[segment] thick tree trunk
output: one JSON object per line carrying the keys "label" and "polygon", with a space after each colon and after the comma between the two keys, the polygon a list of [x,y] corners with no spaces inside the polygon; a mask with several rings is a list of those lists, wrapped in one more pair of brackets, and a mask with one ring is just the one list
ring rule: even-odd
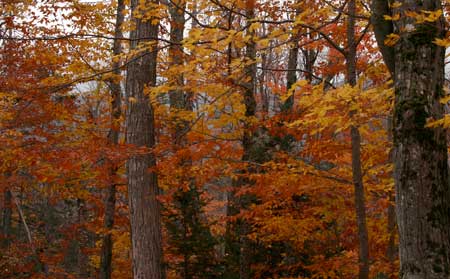
{"label": "thick tree trunk", "polygon": [[[155,170],[156,160],[150,149],[145,152],[140,152],[131,156],[127,163],[128,189],[131,227],[133,274],[135,279],[160,279],[165,277],[163,267],[160,205],[157,199],[159,191]],[[142,56],[142,52],[128,64],[126,92],[128,103],[126,126],[127,130],[126,137],[127,143],[140,147],[151,149],[155,144],[154,113],[148,95],[144,93],[144,88],[156,86],[157,44],[154,40],[155,45]],[[144,20],[136,17],[136,12],[141,0],[131,0],[132,17],[135,27],[130,33],[131,43],[131,49],[136,49],[140,42],[149,42],[151,38],[158,37],[158,24],[152,24],[152,19]],[[154,5],[159,4],[157,0],[146,0],[147,5]]]}
{"label": "thick tree trunk", "polygon": [[[442,127],[425,128],[428,119],[438,119],[443,117],[443,107],[439,100],[443,96],[444,76],[444,59],[445,49],[433,43],[434,39],[445,34],[444,25],[442,16],[435,22],[416,23],[412,17],[403,16],[395,23],[395,30],[400,37],[394,48],[386,48],[382,53],[387,65],[394,63],[391,72],[394,78],[395,94],[395,103],[393,125],[394,147],[394,175],[396,187],[396,208],[399,233],[400,279],[427,279],[450,278],[450,191],[448,177],[447,147],[445,131]],[[382,0],[374,0],[372,4],[373,13],[377,15],[395,13],[403,15],[406,11],[420,13],[424,11],[435,11],[442,10],[440,0],[427,0],[423,1],[407,0],[398,1],[402,5],[391,11]],[[382,32],[388,28],[374,28],[381,40],[386,34]],[[381,20],[378,25],[387,25],[392,24]]]}
{"label": "thick tree trunk", "polygon": [[[403,18],[397,22],[397,30],[400,30],[400,39],[395,48],[395,99],[394,122],[394,151],[397,212],[400,242],[401,279],[428,278],[426,279],[450,278],[450,215],[450,193],[448,175],[446,134],[444,128],[424,128],[428,118],[438,119],[443,117],[443,107],[438,100],[444,95],[444,48],[438,46],[433,43],[434,38],[444,35],[444,28],[442,18],[435,23],[415,24],[411,19]],[[421,5],[415,1],[399,1],[404,3],[397,12],[413,9],[420,14],[420,10],[435,11],[441,9],[440,1],[427,0]]]}
{"label": "thick tree trunk", "polygon": [[[352,163],[352,171],[355,196],[355,207],[357,223],[359,244],[359,266],[358,279],[369,279],[369,252],[368,233],[366,220],[365,203],[365,198],[361,159],[361,138],[359,130],[357,126],[351,126]],[[355,19],[354,15],[356,14],[356,4],[355,0],[349,0],[348,5],[347,34],[346,65],[347,69],[347,81],[350,85],[355,86],[357,77],[356,66],[356,54],[357,54],[355,34]]]}
{"label": "thick tree trunk", "polygon": [[[109,162],[110,165],[109,170],[110,184],[106,191],[105,206],[104,227],[106,232],[102,240],[102,246],[100,266],[100,271],[99,275],[100,279],[110,279],[112,271],[112,252],[113,246],[112,235],[110,231],[113,227],[114,223],[116,196],[116,187],[115,178],[118,168],[114,162]],[[109,81],[109,86],[111,90],[112,99],[111,106],[111,129],[108,138],[110,145],[117,145],[119,142],[120,127],[121,107],[121,103],[122,93],[120,81],[116,80]],[[121,42],[118,38],[122,37],[121,27],[123,23],[125,6],[124,0],[118,0],[116,12],[115,35],[113,46],[113,56],[119,56],[122,52]],[[113,72],[118,78],[121,74],[121,70],[119,68],[120,64],[118,61],[112,63]]]}

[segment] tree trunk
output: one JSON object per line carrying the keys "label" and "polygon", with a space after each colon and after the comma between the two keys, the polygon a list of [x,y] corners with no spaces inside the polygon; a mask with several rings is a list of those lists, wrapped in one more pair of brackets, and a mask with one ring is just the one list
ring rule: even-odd
{"label": "tree trunk", "polygon": [[[173,77],[169,78],[170,81],[176,88],[170,91],[169,94],[171,113],[171,119],[175,125],[172,132],[172,141],[175,149],[182,148],[186,145],[185,135],[186,129],[189,129],[189,122],[183,119],[178,119],[178,112],[184,110],[190,110],[192,106],[190,104],[188,96],[181,88],[184,84],[184,79],[183,74],[177,74]],[[185,19],[184,11],[187,5],[183,0],[168,3],[170,18],[170,40],[175,43],[169,47],[169,60],[171,65],[175,67],[183,66],[183,56],[182,41],[184,37]],[[191,265],[191,252],[184,248],[182,253],[183,259],[181,275],[183,279],[190,279],[193,275],[190,269]],[[187,224],[185,214],[181,214],[180,218],[183,228],[179,228],[183,231],[183,244],[186,244],[186,240],[189,233],[189,228]],[[187,200],[189,200],[188,193],[183,189],[179,189],[174,195],[180,195]],[[183,158],[180,165],[177,167],[182,168],[191,163],[191,158]],[[186,175],[182,175],[180,183],[184,183],[186,180],[191,178]],[[195,203],[194,199],[189,201]],[[195,187],[193,184],[189,187]]]}
{"label": "tree trunk", "polygon": [[[171,18],[170,23],[170,40],[175,43],[169,47],[169,58],[171,65],[178,67],[183,65],[183,52],[181,43],[184,37],[185,19],[184,9],[186,9],[186,3],[182,0],[177,1],[175,0],[174,3],[169,3],[169,13]],[[177,110],[190,110],[190,104],[188,96],[185,94],[181,88],[184,84],[184,79],[182,74],[177,74],[171,81],[177,88],[169,92],[170,104],[171,108]],[[181,129],[175,129],[178,134],[175,139],[176,143],[178,143],[179,135],[183,133],[183,128],[187,127],[181,127]],[[186,123],[181,123],[181,126],[186,126]]]}
{"label": "tree trunk", "polygon": [[[291,38],[292,36],[292,45],[289,50],[287,74],[286,78],[287,80],[286,89],[287,91],[295,89],[293,86],[297,81],[298,53],[299,55],[299,44],[300,36],[299,27],[294,25],[293,28]],[[291,92],[291,94],[286,100],[282,106],[281,110],[284,112],[292,111],[294,104],[295,99],[294,92]],[[300,13],[300,10],[297,6],[296,12],[297,17]],[[300,2],[296,1],[296,4]]]}
{"label": "tree trunk", "polygon": [[[352,163],[352,171],[355,196],[355,207],[357,223],[359,244],[359,266],[358,279],[369,279],[369,252],[368,233],[366,220],[365,203],[365,198],[361,159],[361,138],[359,130],[357,126],[351,126]],[[352,86],[356,85],[357,72],[356,71],[356,60],[357,48],[355,36],[355,24],[356,4],[355,0],[349,0],[348,5],[347,32],[346,67],[347,69],[347,82]],[[351,116],[356,112],[350,112]]]}
{"label": "tree trunk", "polygon": [[[131,44],[131,50],[136,49],[139,43],[152,41],[155,45],[143,55],[140,53],[128,64],[126,92],[128,103],[126,126],[127,130],[126,141],[138,148],[147,148],[146,152],[140,151],[130,157],[127,164],[128,190],[131,228],[133,275],[134,279],[160,279],[165,277],[163,267],[160,205],[157,199],[159,192],[157,177],[154,168],[156,164],[156,158],[150,149],[155,146],[155,137],[154,114],[148,95],[144,93],[144,88],[156,86],[157,42],[149,38],[156,38],[158,34],[158,24],[152,24],[153,18],[145,20],[135,16],[141,1],[137,0],[131,0],[132,20],[136,27],[130,32]],[[145,5],[158,5],[158,0],[147,0]]]}
{"label": "tree trunk", "polygon": [[358,279],[369,279],[369,251],[368,234],[365,209],[365,197],[362,172],[360,148],[361,148],[361,139],[359,131],[357,127],[353,126],[351,128],[352,159],[352,170],[355,195],[355,206],[357,222],[359,245],[359,266]]}
{"label": "tree trunk", "polygon": [[[443,107],[439,100],[444,94],[444,61],[445,49],[433,43],[434,39],[445,35],[444,24],[442,16],[435,22],[416,23],[412,17],[403,16],[393,24],[400,38],[393,48],[386,48],[382,54],[387,65],[394,63],[392,74],[394,79],[395,93],[395,103],[393,125],[394,149],[394,174],[396,190],[396,208],[399,233],[400,279],[428,279],[449,278],[450,268],[450,215],[450,191],[448,177],[447,147],[445,131],[442,127],[425,127],[427,119],[439,119],[443,117]],[[424,11],[435,11],[442,10],[440,0],[413,1],[409,0],[398,1],[401,6],[390,11],[382,0],[374,0],[372,4],[373,13],[377,15],[398,13],[403,15],[406,11],[420,13]],[[374,28],[381,40],[385,35],[382,28]],[[392,23],[380,20],[377,25],[388,25]]]}
{"label": "tree trunk", "polygon": [[[255,93],[257,68],[256,61],[256,45],[254,41],[254,31],[248,31],[250,38],[246,45],[246,51],[245,55],[247,66],[243,69],[247,78],[247,82],[243,84],[244,91],[245,117],[255,117],[256,113],[256,106],[257,106],[254,94]],[[239,279],[250,279],[250,265],[251,261],[250,246],[249,240],[247,236],[249,232],[249,224],[243,220],[238,225],[240,254],[239,255]],[[244,127],[243,145],[244,153],[242,159],[244,161],[254,161],[253,146],[255,139],[250,127]],[[246,15],[249,24],[255,16],[255,4],[256,0],[246,0]],[[248,206],[245,197],[239,197],[239,208],[242,209]]]}
{"label": "tree trunk", "polygon": [[[109,162],[109,169],[110,185],[106,190],[104,227],[106,231],[102,241],[102,246],[99,279],[110,279],[112,271],[112,254],[113,244],[111,231],[113,227],[114,223],[116,196],[116,187],[115,178],[117,174],[117,167],[114,162]],[[108,82],[111,90],[112,99],[111,106],[111,129],[108,137],[109,143],[113,146],[119,143],[120,126],[121,108],[121,103],[122,93],[120,81],[114,79]],[[117,56],[122,53],[121,42],[118,38],[122,37],[121,27],[123,23],[125,6],[124,0],[118,0],[116,12],[116,18],[113,48],[113,55]],[[118,78],[121,74],[120,65],[119,61],[112,63],[113,72]]]}
{"label": "tree trunk", "polygon": [[11,236],[12,222],[12,195],[10,190],[6,189],[3,194],[4,202],[3,201],[2,226],[2,235],[3,233],[2,247],[6,247],[9,245]]}
{"label": "tree trunk", "polygon": [[[247,236],[249,232],[249,224],[244,220],[240,219],[233,222],[227,222],[226,243],[226,252],[232,260],[227,268],[226,273],[227,278],[249,279],[251,272],[251,249],[250,241]],[[254,41],[255,34],[253,30],[247,29],[247,34],[250,38],[246,44],[244,73],[245,77],[244,82],[239,84],[243,91],[243,95],[245,108],[245,117],[250,118],[256,116],[256,109],[257,105],[254,94],[256,87],[257,70],[256,59],[256,45]],[[249,206],[250,199],[249,195],[245,195],[237,197],[235,194],[239,189],[249,183],[250,180],[242,177],[233,182],[234,191],[228,193],[228,199],[227,216],[230,217],[239,213],[241,209],[244,209]],[[254,147],[256,138],[252,128],[245,120],[242,142],[243,150],[242,161],[249,162],[256,162],[257,160]],[[255,4],[256,0],[247,0],[245,10],[247,24],[250,24],[255,16]],[[251,165],[246,171],[242,169],[241,173],[251,172],[253,167]]]}
{"label": "tree trunk", "polygon": [[[298,35],[298,30],[293,30],[292,41],[293,46],[289,50],[288,62],[288,66],[286,90],[291,90],[293,85],[297,82],[297,76],[298,58],[299,48],[298,44],[299,40]],[[287,112],[292,110],[294,105],[294,92],[291,92],[291,94],[286,100],[282,107],[282,111]]]}
{"label": "tree trunk", "polygon": [[[395,47],[395,73],[394,152],[397,212],[400,242],[400,256],[401,270],[400,275],[402,279],[429,278],[449,278],[450,234],[449,214],[450,210],[450,193],[448,177],[446,134],[443,128],[424,128],[428,118],[438,119],[443,117],[443,107],[438,100],[444,95],[444,49],[433,43],[434,38],[442,36],[444,31],[442,18],[436,23],[416,24],[405,18],[397,23],[397,30],[407,29],[410,25],[415,26],[415,31],[401,31],[400,40]],[[399,12],[408,9],[433,11],[441,9],[440,1],[428,0],[419,5],[411,1],[405,1],[404,8],[399,8]]]}

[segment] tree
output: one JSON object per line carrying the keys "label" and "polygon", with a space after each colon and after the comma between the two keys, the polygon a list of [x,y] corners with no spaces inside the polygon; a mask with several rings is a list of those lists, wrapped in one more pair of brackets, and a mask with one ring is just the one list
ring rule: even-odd
{"label": "tree", "polygon": [[191,187],[186,190],[179,190],[174,193],[170,208],[168,208],[168,212],[166,225],[168,230],[168,241],[170,245],[170,249],[173,254],[182,256],[182,260],[179,264],[175,264],[175,268],[183,279],[187,279],[202,278],[206,277],[211,278],[219,278],[221,274],[221,269],[215,253],[215,247],[218,243],[217,239],[212,235],[208,223],[203,219],[206,219],[204,209],[206,202],[202,200],[202,196],[198,189]]}
{"label": "tree", "polygon": [[[366,207],[365,198],[361,157],[361,135],[358,127],[353,124],[350,128],[351,137],[352,159],[352,176],[355,192],[355,209],[357,221],[359,245],[359,270],[358,279],[369,279],[369,241],[366,217]],[[348,14],[346,30],[347,32],[347,45],[345,54],[346,62],[346,80],[352,87],[356,86],[357,80],[357,39],[355,35],[356,0],[349,0],[347,10]],[[357,112],[355,111],[350,111],[350,118]]]}
{"label": "tree", "polygon": [[[442,100],[444,48],[450,46],[450,39],[443,35],[443,14],[437,0],[391,2],[372,0],[372,21],[367,0],[285,0],[141,0],[86,3],[80,0],[36,1],[0,0],[0,181],[2,248],[0,263],[1,277],[50,278],[238,278],[395,278],[397,239],[391,198],[394,182],[391,160],[395,162],[400,227],[403,278],[448,278],[448,201],[445,127],[450,127],[450,116],[443,117]],[[396,98],[393,138],[387,132],[395,90]],[[389,153],[394,137],[396,145],[395,157]],[[394,80],[393,87],[388,81],[390,71]]]}
{"label": "tree", "polygon": [[156,85],[157,50],[158,23],[155,14],[148,17],[138,14],[150,8],[156,10],[158,6],[157,0],[143,2],[136,0],[132,0],[131,4],[132,22],[136,25],[130,34],[131,43],[130,50],[137,50],[132,62],[128,63],[126,93],[127,101],[126,142],[136,147],[127,163],[128,189],[131,230],[133,269],[133,275],[135,279],[143,279],[150,278],[161,279],[165,277],[163,268],[160,203],[157,199],[159,192],[157,177],[155,170],[156,160],[152,150],[155,145],[155,133],[154,114],[148,93],[148,89]]}
{"label": "tree", "polygon": [[[428,119],[442,119],[444,111],[439,99],[443,97],[444,75],[444,62],[445,48],[432,41],[444,36],[445,32],[441,1],[437,0],[417,1],[400,1],[390,7],[386,1],[374,0],[372,6],[374,29],[384,60],[390,71],[394,81],[395,95],[395,105],[393,121],[394,155],[396,195],[396,206],[400,243],[399,249],[400,257],[400,279],[421,278],[448,278],[450,270],[450,228],[449,224],[450,196],[446,134],[442,126],[427,126]],[[385,40],[390,37],[396,39],[393,43],[386,45]]]}
{"label": "tree", "polygon": [[[116,200],[116,182],[119,168],[116,162],[110,160],[110,169],[108,170],[110,178],[110,184],[106,192],[104,226],[107,231],[103,237],[100,268],[100,279],[107,279],[111,278],[112,268],[112,259],[113,243],[111,231],[113,229],[114,223]],[[122,92],[120,79],[121,75],[120,63],[117,61],[112,63],[113,72],[116,76],[109,81],[109,87],[111,90],[111,95],[112,99],[111,104],[111,127],[108,138],[112,146],[119,144],[120,128],[120,121],[122,114]],[[124,20],[125,4],[123,0],[119,0],[117,4],[115,28],[113,46],[113,59],[118,59],[118,57],[122,52],[121,40],[122,34],[121,30]]]}

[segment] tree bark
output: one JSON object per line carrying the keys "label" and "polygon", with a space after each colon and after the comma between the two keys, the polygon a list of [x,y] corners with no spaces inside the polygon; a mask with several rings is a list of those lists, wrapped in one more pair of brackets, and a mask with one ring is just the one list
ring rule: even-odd
{"label": "tree bark", "polygon": [[[445,33],[442,15],[436,22],[417,23],[412,17],[403,16],[406,11],[420,13],[424,11],[434,11],[443,10],[439,0],[427,0],[423,1],[407,0],[398,1],[402,5],[392,10],[382,9],[384,0],[373,0],[372,8],[374,14],[390,13],[403,15],[393,24],[393,29],[400,37],[395,46],[388,51],[389,56],[382,52],[386,64],[394,62],[393,76],[395,91],[395,102],[393,124],[394,150],[394,174],[396,190],[396,208],[399,233],[400,279],[426,279],[449,278],[450,270],[450,192],[448,174],[448,160],[445,130],[441,127],[425,127],[427,119],[438,119],[443,117],[443,107],[439,100],[444,94],[444,61],[445,49],[433,43],[434,38],[442,37]],[[382,36],[384,29],[374,28],[375,32]]]}
{"label": "tree bark", "polygon": [[[106,231],[102,241],[102,246],[99,279],[110,279],[112,271],[112,256],[113,244],[111,230],[113,229],[115,212],[116,196],[116,187],[115,178],[117,174],[118,166],[113,162],[109,162],[109,171],[110,185],[106,190],[104,227]],[[112,63],[113,72],[116,78],[109,81],[109,86],[111,90],[112,99],[111,104],[111,129],[108,136],[109,143],[113,146],[119,143],[120,128],[121,106],[122,91],[120,81],[116,79],[122,74],[119,68],[120,64],[118,61]],[[122,37],[121,27],[124,20],[125,5],[124,0],[118,0],[117,4],[116,15],[115,31],[114,33],[115,37],[113,45],[113,55],[116,57],[122,53],[121,41],[117,39]]]}
{"label": "tree bark", "polygon": [[[132,21],[136,26],[130,34],[131,42],[131,50],[136,49],[139,43],[154,43],[150,50],[146,50],[145,54],[140,53],[133,61],[128,64],[126,92],[128,104],[126,126],[127,130],[126,141],[138,148],[146,148],[146,152],[138,151],[130,157],[127,164],[128,188],[131,228],[133,275],[134,279],[160,279],[165,277],[163,267],[160,205],[157,199],[159,192],[157,177],[154,168],[156,164],[156,158],[150,149],[154,147],[155,140],[154,112],[148,95],[144,93],[144,89],[156,85],[157,47],[157,42],[147,38],[156,38],[158,34],[158,24],[151,24],[155,18],[145,19],[136,16],[140,0],[131,0]],[[157,0],[147,0],[145,5],[149,6],[158,4]]]}
{"label": "tree bark", "polygon": [[[361,138],[359,130],[357,126],[351,126],[352,166],[352,171],[355,196],[355,207],[357,223],[359,244],[359,264],[358,279],[369,279],[369,252],[368,233],[366,220],[365,203],[365,198],[361,159]],[[356,73],[357,50],[355,35],[355,23],[356,5],[355,0],[350,0],[348,4],[347,33],[346,66],[347,70],[347,82],[352,86],[356,86],[357,71]],[[350,112],[351,116],[356,112]]]}

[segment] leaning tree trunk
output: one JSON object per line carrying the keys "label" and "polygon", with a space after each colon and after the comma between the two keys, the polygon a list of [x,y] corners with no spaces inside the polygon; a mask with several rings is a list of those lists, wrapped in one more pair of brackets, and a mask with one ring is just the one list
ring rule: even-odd
{"label": "leaning tree trunk", "polygon": [[[114,221],[116,198],[116,187],[115,178],[118,168],[114,162],[109,162],[109,176],[110,184],[106,190],[105,206],[104,227],[106,230],[105,234],[102,239],[102,245],[100,267],[100,271],[99,275],[100,279],[110,279],[112,271],[112,254],[113,244],[111,231],[114,225]],[[109,143],[113,146],[119,143],[121,107],[122,91],[120,81],[116,79],[121,75],[120,65],[119,61],[112,63],[113,72],[116,76],[109,83],[112,98],[111,105],[111,129],[108,136]],[[121,42],[120,38],[122,37],[121,27],[123,23],[125,6],[124,0],[118,0],[116,12],[115,37],[113,44],[113,55],[117,56],[122,53]]]}
{"label": "leaning tree trunk", "polygon": [[426,127],[427,119],[438,119],[443,117],[443,107],[439,100],[444,94],[444,61],[445,49],[433,43],[434,39],[445,35],[444,24],[442,16],[435,22],[418,23],[411,17],[404,16],[406,11],[420,13],[424,11],[442,11],[440,0],[405,0],[397,1],[402,5],[390,11],[384,0],[374,0],[372,4],[374,27],[380,41],[387,35],[383,30],[389,30],[390,23],[382,19],[382,14],[402,14],[400,20],[394,22],[394,29],[400,37],[394,48],[385,48],[382,54],[394,78],[395,96],[395,103],[393,125],[394,149],[394,174],[396,189],[396,205],[399,233],[400,279],[437,279],[450,277],[450,215],[450,191],[448,177],[447,147],[445,131],[442,127]]}
{"label": "leaning tree trunk", "polygon": [[[358,274],[359,279],[369,279],[369,246],[368,233],[365,208],[365,193],[364,189],[361,156],[361,138],[359,130],[357,126],[352,125],[350,128],[351,135],[352,157],[352,172],[355,195],[355,207],[357,223],[359,246],[359,257],[358,261],[359,265]],[[357,54],[357,48],[355,34],[355,24],[356,4],[356,0],[349,0],[348,5],[347,34],[346,65],[347,71],[346,80],[352,86],[356,86],[356,82],[357,74],[356,70]],[[350,113],[352,117],[356,113],[352,111]]]}
{"label": "leaning tree trunk", "polygon": [[[130,34],[131,49],[136,49],[139,43],[145,43],[154,42],[153,46],[149,49],[143,50],[147,53],[138,53],[128,65],[126,92],[128,103],[126,126],[127,131],[126,136],[127,143],[133,145],[137,148],[146,148],[146,151],[139,150],[129,158],[127,165],[128,187],[131,229],[133,273],[134,279],[157,279],[164,278],[163,268],[160,205],[157,199],[159,191],[155,170],[156,160],[151,149],[155,144],[154,112],[148,95],[143,92],[145,88],[155,86],[156,82],[157,47],[158,24],[152,24],[154,18],[144,19],[135,16],[141,1],[137,0],[131,0],[132,20],[136,26]],[[147,0],[145,4],[149,6],[158,4],[157,0]]]}

